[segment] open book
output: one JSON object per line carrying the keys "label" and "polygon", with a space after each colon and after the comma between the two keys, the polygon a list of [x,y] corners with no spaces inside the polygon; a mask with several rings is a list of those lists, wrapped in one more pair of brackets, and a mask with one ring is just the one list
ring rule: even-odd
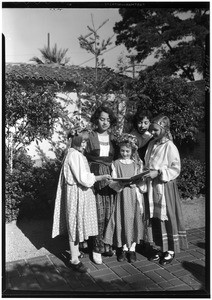
{"label": "open book", "polygon": [[134,176],[130,177],[114,178],[112,178],[112,180],[117,181],[127,182],[131,183],[129,182],[134,182],[138,180],[142,180],[146,178],[146,176],[147,178],[149,174],[149,170],[147,170],[143,172]]}

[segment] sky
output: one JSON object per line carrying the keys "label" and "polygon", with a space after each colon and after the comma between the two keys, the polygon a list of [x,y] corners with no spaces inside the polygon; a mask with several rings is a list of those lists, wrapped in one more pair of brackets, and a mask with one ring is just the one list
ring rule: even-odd
{"label": "sky", "polygon": [[[41,54],[39,50],[48,44],[48,32],[50,35],[50,47],[52,48],[56,43],[58,48],[64,49],[68,48],[67,57],[70,57],[70,64],[79,65],[83,67],[88,66],[94,67],[94,60],[92,55],[80,47],[78,39],[79,35],[85,35],[89,33],[88,26],[92,27],[91,13],[93,16],[94,24],[97,29],[104,21],[109,20],[98,32],[101,39],[106,39],[114,35],[113,28],[115,23],[122,19],[117,8],[68,8],[60,10],[55,10],[47,8],[2,8],[2,31],[5,37],[5,61],[16,63],[25,62],[30,63],[29,59],[35,56],[41,58]],[[117,60],[121,53],[128,54],[125,45],[115,46],[115,35],[112,40],[112,44],[107,49],[108,51],[102,56],[106,66],[111,68],[116,69]]]}

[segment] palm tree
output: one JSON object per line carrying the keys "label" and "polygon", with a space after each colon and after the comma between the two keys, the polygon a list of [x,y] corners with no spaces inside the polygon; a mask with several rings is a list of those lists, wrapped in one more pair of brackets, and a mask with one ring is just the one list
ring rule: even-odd
{"label": "palm tree", "polygon": [[70,58],[65,56],[68,50],[68,48],[66,49],[57,49],[57,45],[55,44],[53,48],[51,50],[48,46],[44,46],[44,48],[43,49],[39,49],[42,55],[42,59],[35,57],[31,58],[30,61],[33,61],[37,63],[38,64],[55,64],[66,65],[70,60]]}

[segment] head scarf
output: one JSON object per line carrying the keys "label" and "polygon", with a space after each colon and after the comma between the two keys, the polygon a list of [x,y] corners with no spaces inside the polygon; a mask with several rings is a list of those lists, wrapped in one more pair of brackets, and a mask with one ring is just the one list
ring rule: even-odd
{"label": "head scarf", "polygon": [[173,140],[170,130],[170,121],[168,117],[166,116],[161,116],[161,115],[156,117],[152,120],[151,124],[154,124],[152,123],[159,125],[163,130],[164,128],[165,133],[164,136],[171,140]]}

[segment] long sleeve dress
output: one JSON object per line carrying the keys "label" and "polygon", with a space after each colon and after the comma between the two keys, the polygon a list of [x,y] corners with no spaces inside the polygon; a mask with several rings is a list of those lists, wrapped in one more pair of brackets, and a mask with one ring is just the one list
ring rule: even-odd
{"label": "long sleeve dress", "polygon": [[160,170],[161,175],[153,179],[148,178],[147,185],[151,226],[149,229],[149,242],[156,245],[164,252],[168,250],[172,250],[176,252],[180,252],[180,248],[184,249],[188,248],[186,232],[184,224],[179,194],[176,182],[176,178],[179,176],[181,168],[180,156],[177,148],[172,141],[164,137],[161,141],[157,142],[153,140],[149,143],[145,157],[145,167],[151,169]]}
{"label": "long sleeve dress", "polygon": [[[141,192],[145,189],[144,185],[133,187],[128,186],[121,189],[118,183],[115,182],[111,184],[112,188],[117,191],[117,194],[114,209],[107,226],[106,232],[104,238],[104,242],[113,245],[117,247],[121,247],[126,244],[129,249],[133,242],[139,243],[143,238],[143,232],[144,228],[143,221],[143,196]],[[138,167],[135,162],[131,160],[127,163],[121,159],[117,159],[113,164],[112,178],[127,177],[131,177],[143,171],[138,169]]]}
{"label": "long sleeve dress", "polygon": [[[97,212],[98,220],[98,228],[99,232],[98,236],[92,238],[93,246],[93,251],[99,253],[103,253],[112,250],[111,246],[104,243],[103,240],[104,235],[107,224],[113,210],[115,193],[108,185],[107,181],[102,181],[94,183],[94,188],[96,199]],[[112,140],[111,135],[105,137],[99,136],[97,132],[94,131],[90,133],[89,139],[87,145],[86,154],[85,154],[88,160],[91,171],[96,175],[111,174],[111,167],[112,161],[114,157],[115,151],[115,147]]]}
{"label": "long sleeve dress", "polygon": [[86,157],[78,151],[70,147],[66,156],[60,173],[56,197],[53,224],[52,237],[68,233],[70,241],[73,241],[78,243],[88,239],[90,236],[94,236],[98,234],[97,214],[95,196],[91,187],[95,184],[95,175],[90,172],[89,166]]}

